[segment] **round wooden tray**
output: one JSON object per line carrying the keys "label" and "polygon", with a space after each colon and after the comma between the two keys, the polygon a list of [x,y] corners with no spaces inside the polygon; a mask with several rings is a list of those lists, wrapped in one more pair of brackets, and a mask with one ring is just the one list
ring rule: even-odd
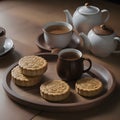
{"label": "round wooden tray", "polygon": [[[47,101],[40,96],[39,87],[42,83],[48,80],[59,79],[60,79],[57,74],[56,71],[56,65],[57,55],[49,54],[39,54],[39,56],[41,56],[45,58],[48,62],[48,68],[46,72],[43,76],[41,82],[37,85],[33,87],[26,88],[22,87],[19,87],[16,85],[14,83],[11,79],[11,70],[15,65],[16,67],[17,63],[13,64],[7,71],[3,82],[3,86],[6,92],[11,99],[18,103],[26,106],[37,110],[54,111],[68,111],[83,110],[87,110],[90,108],[99,104],[103,101],[111,94],[115,87],[115,82],[112,75],[111,74],[107,69],[100,65],[96,63],[92,62],[93,64],[91,69],[89,73],[86,73],[82,75],[85,76],[91,76],[99,78],[103,82],[104,86],[104,90],[99,96],[89,99],[91,98],[86,98],[79,95],[75,92],[74,87],[75,82],[70,82],[69,84],[71,87],[71,92],[69,97],[65,100],[61,102],[51,102]],[[86,66],[87,68],[87,65]]]}

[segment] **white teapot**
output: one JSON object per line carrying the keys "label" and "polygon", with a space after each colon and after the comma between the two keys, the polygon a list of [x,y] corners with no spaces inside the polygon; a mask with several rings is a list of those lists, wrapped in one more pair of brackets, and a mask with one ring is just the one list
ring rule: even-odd
{"label": "white teapot", "polygon": [[116,35],[112,29],[104,25],[102,25],[98,26],[92,27],[94,28],[90,30],[88,34],[89,35],[86,35],[83,33],[78,34],[83,38],[83,40],[85,47],[91,51],[94,55],[102,57],[106,57],[110,55],[110,54],[114,52],[115,53],[120,53],[120,50],[116,51],[118,50],[116,50],[118,42],[116,41],[119,41],[120,43],[120,38],[116,36]]}
{"label": "white teapot", "polygon": [[105,9],[101,10],[98,7],[92,6],[87,3],[83,6],[81,6],[77,8],[73,15],[73,18],[72,16],[68,10],[64,10],[66,17],[66,21],[74,26],[75,29],[79,32],[89,33],[87,32],[96,25],[99,25],[106,22],[109,18],[110,16],[109,11]]}

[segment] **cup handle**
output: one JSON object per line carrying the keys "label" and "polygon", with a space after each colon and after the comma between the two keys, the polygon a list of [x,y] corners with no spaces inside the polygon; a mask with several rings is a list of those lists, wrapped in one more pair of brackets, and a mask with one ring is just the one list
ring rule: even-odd
{"label": "cup handle", "polygon": [[87,58],[83,58],[83,62],[86,61],[89,63],[89,67],[87,69],[83,70],[83,74],[85,72],[88,72],[92,66],[92,61],[91,60]]}
{"label": "cup handle", "polygon": [[105,14],[106,14],[106,16],[104,20],[103,19],[103,23],[107,22],[110,17],[110,14],[108,10],[106,9],[102,9],[104,10],[101,10],[102,15]]}
{"label": "cup handle", "polygon": [[[114,40],[118,40],[116,41],[120,42],[120,37],[114,37]],[[111,53],[120,53],[120,50],[116,50]],[[119,42],[119,44],[120,44],[120,43]]]}

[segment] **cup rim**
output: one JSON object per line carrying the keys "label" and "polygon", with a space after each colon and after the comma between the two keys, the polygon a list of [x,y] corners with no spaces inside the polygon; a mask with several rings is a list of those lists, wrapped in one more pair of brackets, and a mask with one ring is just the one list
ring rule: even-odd
{"label": "cup rim", "polygon": [[62,49],[58,54],[58,57],[63,59],[66,60],[68,60],[61,57],[61,56],[63,53],[72,52],[76,53],[80,56],[79,57],[77,60],[81,58],[83,54],[82,53],[81,51],[74,48],[64,48],[66,49]]}
{"label": "cup rim", "polygon": [[[70,24],[66,22],[62,21],[55,21],[53,22],[48,22],[48,23],[44,25],[43,30],[43,32],[46,32],[47,34],[56,35],[60,35],[68,33],[72,31],[73,31],[73,26]],[[46,28],[47,29],[49,27],[54,26],[59,24],[60,25],[66,26],[69,30],[70,31],[60,34],[56,34],[47,32]]]}

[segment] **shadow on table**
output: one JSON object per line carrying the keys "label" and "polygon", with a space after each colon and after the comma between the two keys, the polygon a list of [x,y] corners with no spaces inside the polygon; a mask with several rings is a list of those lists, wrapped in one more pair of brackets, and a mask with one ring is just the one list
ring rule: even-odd
{"label": "shadow on table", "polygon": [[8,67],[12,64],[19,60],[20,57],[21,59],[21,56],[18,52],[13,49],[11,51],[4,55],[0,57],[0,68],[4,68]]}

